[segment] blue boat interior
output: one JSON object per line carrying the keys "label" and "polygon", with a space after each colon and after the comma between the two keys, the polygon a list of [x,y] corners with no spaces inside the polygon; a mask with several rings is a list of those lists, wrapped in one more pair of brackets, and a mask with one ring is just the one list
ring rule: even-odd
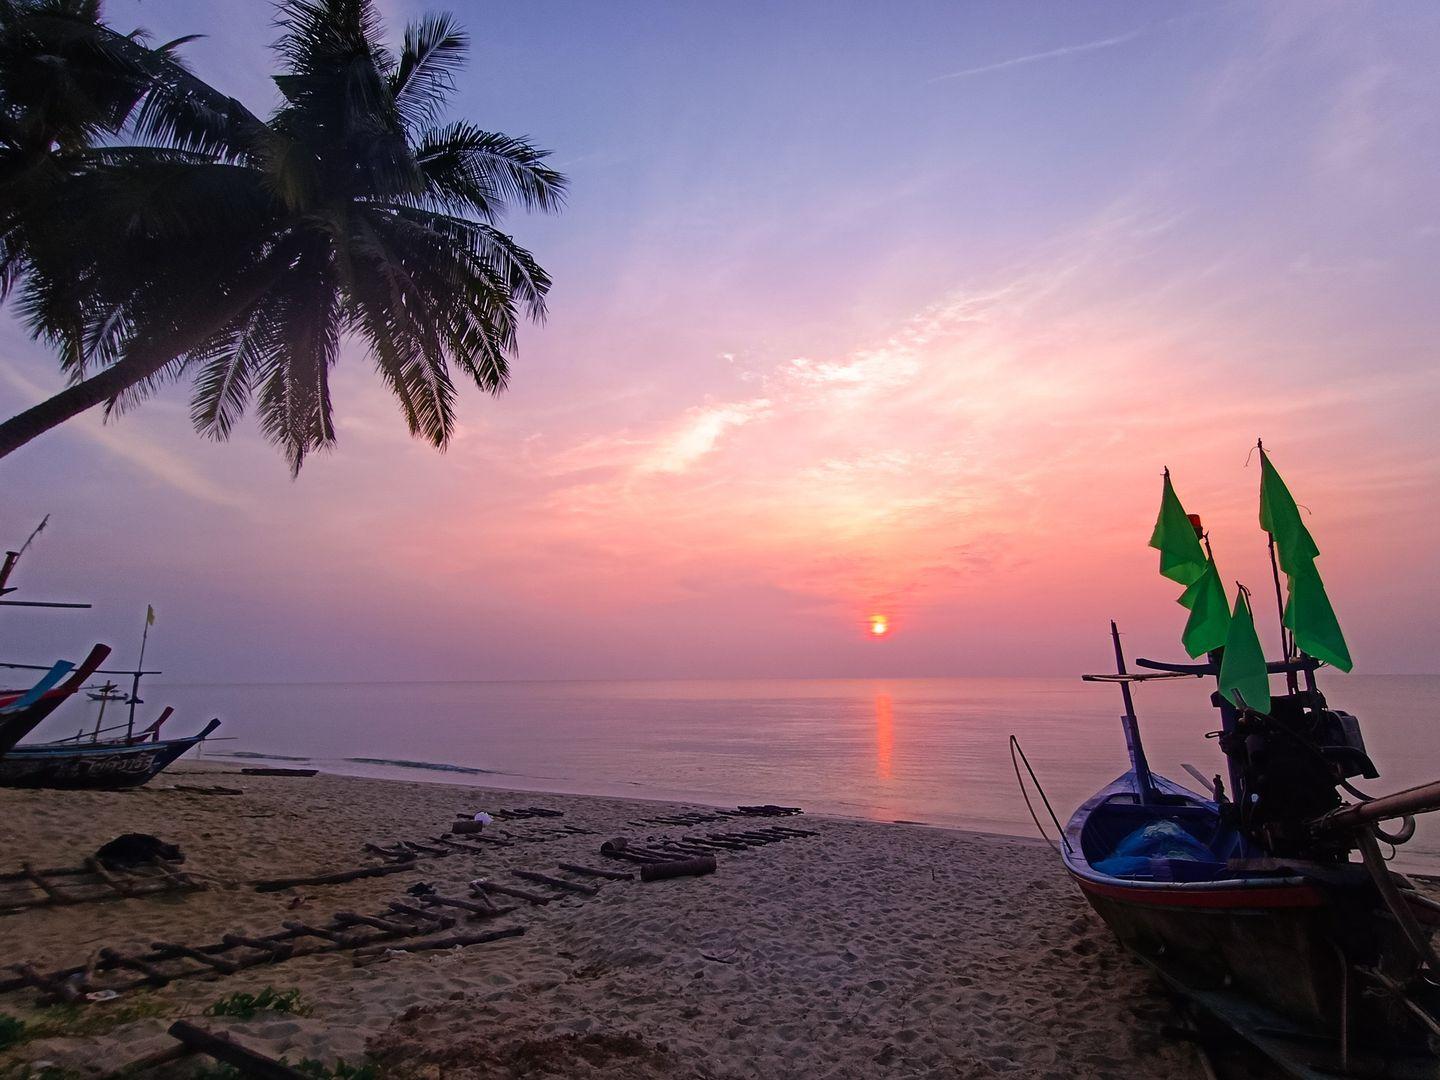
{"label": "blue boat interior", "polygon": [[1214,804],[1158,793],[1152,802],[1142,804],[1133,793],[1116,793],[1093,808],[1087,816],[1080,836],[1084,860],[1097,872],[1121,879],[1173,882],[1207,881],[1229,876],[1227,869],[1229,860],[1247,855],[1244,837],[1223,823]]}

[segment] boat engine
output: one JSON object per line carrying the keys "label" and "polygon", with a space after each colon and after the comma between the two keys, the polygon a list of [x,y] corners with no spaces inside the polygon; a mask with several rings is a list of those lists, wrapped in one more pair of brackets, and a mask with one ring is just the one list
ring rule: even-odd
{"label": "boat engine", "polygon": [[1221,748],[1237,767],[1235,772],[1242,785],[1229,809],[1238,828],[1272,854],[1283,857],[1344,858],[1349,844],[1317,851],[1309,823],[1342,804],[1339,790],[1350,777],[1377,778],[1378,773],[1366,750],[1357,717],[1347,712],[1329,709],[1318,690],[1303,690],[1273,698],[1269,715],[1250,710],[1240,711],[1231,730],[1220,736]]}

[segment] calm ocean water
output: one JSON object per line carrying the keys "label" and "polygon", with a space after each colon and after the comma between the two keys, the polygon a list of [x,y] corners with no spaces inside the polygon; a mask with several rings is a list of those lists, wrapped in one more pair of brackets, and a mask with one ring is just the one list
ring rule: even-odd
{"label": "calm ocean water", "polygon": [[[1006,736],[1017,733],[1062,821],[1079,802],[1126,768],[1117,689],[1068,678],[962,679],[307,684],[147,686],[145,717],[167,702],[178,708],[167,734],[186,734],[214,715],[226,721],[208,754],[253,753],[301,758],[327,771],[482,784],[523,789],[623,795],[713,803],[775,802],[827,813],[886,820],[902,819],[1033,836],[1009,759]],[[1440,777],[1440,676],[1326,676],[1323,685],[1332,704],[1358,714],[1383,779],[1367,786],[1377,793]],[[1136,687],[1137,706],[1152,768],[1193,787],[1179,763],[1190,761],[1210,776],[1221,767],[1218,749],[1204,734],[1219,725],[1204,683],[1187,680]],[[1400,865],[1440,871],[1440,815],[1433,815],[1403,852]],[[383,760],[452,765],[485,772],[459,773],[381,764]],[[73,719],[48,721],[36,737],[73,733]]]}

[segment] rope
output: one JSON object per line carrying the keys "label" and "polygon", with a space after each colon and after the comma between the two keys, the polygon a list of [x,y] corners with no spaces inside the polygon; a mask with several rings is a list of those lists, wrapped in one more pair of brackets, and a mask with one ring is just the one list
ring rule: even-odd
{"label": "rope", "polygon": [[1022,760],[1056,829],[1057,833],[1067,852],[1073,854],[1073,849],[1060,824],[1037,777],[1015,735],[1011,734],[1009,738],[1012,762],[1020,789],[1029,813],[1041,836],[1052,850],[1058,855],[1059,849],[1045,831],[1032,805],[1025,782],[1021,775],[1019,765]]}

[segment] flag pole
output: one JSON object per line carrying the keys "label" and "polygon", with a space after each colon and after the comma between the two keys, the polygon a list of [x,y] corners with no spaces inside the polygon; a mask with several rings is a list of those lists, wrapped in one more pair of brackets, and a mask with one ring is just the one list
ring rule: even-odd
{"label": "flag pole", "polygon": [[146,644],[148,640],[148,630],[151,624],[151,613],[153,608],[147,604],[147,611],[142,635],[142,639],[136,671],[133,673],[127,723],[127,743],[133,736],[135,712],[138,701],[138,690],[143,668],[143,660]]}
{"label": "flag pole", "polygon": [[[1288,662],[1294,657],[1293,638],[1287,631],[1284,619],[1285,606],[1280,578],[1275,537],[1273,533],[1267,530],[1268,548],[1277,605],[1283,659]],[[1286,676],[1288,691],[1293,694],[1298,691],[1298,683],[1294,671],[1287,671]],[[1256,448],[1264,455],[1263,439],[1257,438]]]}

